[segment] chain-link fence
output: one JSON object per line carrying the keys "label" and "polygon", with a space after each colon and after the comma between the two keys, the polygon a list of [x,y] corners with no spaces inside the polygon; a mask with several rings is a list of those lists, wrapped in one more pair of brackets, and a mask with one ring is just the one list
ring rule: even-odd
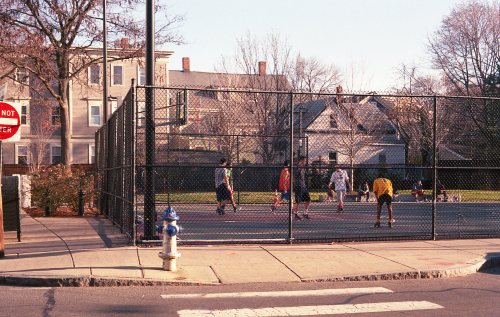
{"label": "chain-link fence", "polygon": [[135,194],[136,173],[135,154],[135,101],[134,90],[131,90],[124,99],[122,104],[114,113],[105,125],[95,133],[96,144],[97,192],[99,193],[97,203],[98,209],[132,239],[135,239],[135,225],[136,221]]}
{"label": "chain-link fence", "polygon": [[[271,242],[393,239],[419,239],[500,236],[500,99],[454,97],[329,94],[152,87],[133,87],[122,106],[96,135],[98,168],[100,174],[101,210],[139,242],[158,241],[161,230],[161,212],[168,206],[174,207],[180,216],[180,243],[245,242]],[[391,219],[384,204],[377,228],[377,198],[374,192],[374,180],[380,176],[392,181],[393,189]],[[297,205],[290,202],[290,190]],[[221,163],[222,157],[231,164]]]}

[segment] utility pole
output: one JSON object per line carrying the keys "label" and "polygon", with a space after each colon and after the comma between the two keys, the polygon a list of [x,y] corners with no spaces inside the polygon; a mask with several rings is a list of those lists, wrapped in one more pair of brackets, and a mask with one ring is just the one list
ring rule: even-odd
{"label": "utility pole", "polygon": [[107,37],[106,14],[106,1],[108,0],[103,0],[103,121],[104,125],[107,121],[108,115],[108,105],[107,101],[108,97],[107,98],[108,93],[107,72]]}
{"label": "utility pole", "polygon": [[154,172],[155,154],[155,133],[154,110],[155,103],[154,98],[154,52],[155,48],[154,25],[154,13],[155,5],[154,0],[146,0],[146,86],[145,90],[146,94],[145,111],[146,128],[145,143],[146,152],[145,183],[144,206],[144,240],[150,240],[154,239],[155,225],[155,215],[156,211],[155,206],[155,176]]}

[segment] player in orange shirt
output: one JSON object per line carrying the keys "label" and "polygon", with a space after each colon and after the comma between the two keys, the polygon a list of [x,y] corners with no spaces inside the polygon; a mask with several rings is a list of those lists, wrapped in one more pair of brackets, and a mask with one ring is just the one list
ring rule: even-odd
{"label": "player in orange shirt", "polygon": [[285,159],[284,166],[280,173],[279,185],[278,188],[281,193],[279,196],[277,191],[275,191],[275,196],[274,200],[273,205],[271,208],[271,212],[275,212],[275,211],[280,204],[285,200],[290,201],[290,182],[289,161]]}

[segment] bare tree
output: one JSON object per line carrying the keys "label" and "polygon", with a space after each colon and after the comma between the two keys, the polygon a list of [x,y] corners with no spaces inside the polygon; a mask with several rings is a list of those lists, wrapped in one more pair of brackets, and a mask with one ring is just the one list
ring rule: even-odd
{"label": "bare tree", "polygon": [[341,79],[340,71],[334,64],[328,65],[324,64],[314,57],[306,58],[299,54],[298,54],[295,59],[289,72],[288,77],[293,90],[297,92],[315,92],[322,93],[334,91],[334,88],[340,83]]}
{"label": "bare tree", "polygon": [[[428,165],[432,162],[433,142],[434,99],[428,95],[440,95],[446,91],[446,85],[443,80],[433,77],[420,75],[417,67],[403,64],[399,70],[401,86],[394,88],[394,92],[401,96],[388,98],[384,97],[384,102],[389,105],[387,113],[402,137],[407,143],[409,152],[409,162],[414,163]],[[467,122],[464,122],[463,114],[459,104],[454,103],[453,99],[437,98],[437,117],[438,129],[436,138],[438,150],[445,150],[443,146],[450,146],[453,141],[463,136],[466,130]]]}
{"label": "bare tree", "polygon": [[[291,89],[286,77],[289,72],[293,62],[291,48],[286,41],[276,34],[270,34],[265,39],[260,40],[248,33],[246,35],[237,39],[237,52],[233,59],[224,59],[222,65],[225,74],[237,73],[241,75],[233,77],[230,87],[250,90],[250,92],[240,95],[244,100],[242,101],[241,116],[249,119],[252,125],[247,132],[256,136],[258,151],[263,163],[271,163],[275,161],[277,152],[274,148],[276,136],[283,132],[284,124],[290,109],[288,96],[273,93],[268,91],[287,91]],[[255,93],[251,91],[261,91],[261,93]]]}
{"label": "bare tree", "polygon": [[[252,131],[258,138],[258,151],[263,163],[270,163],[281,157],[282,149],[276,149],[281,135],[285,135],[289,125],[288,120],[291,108],[289,95],[284,94],[265,92],[266,91],[289,91],[293,89],[296,92],[325,92],[332,89],[340,80],[340,73],[334,65],[326,65],[314,58],[306,58],[299,54],[295,55],[291,47],[286,40],[277,34],[269,34],[265,39],[258,39],[248,33],[237,39],[237,52],[232,60],[225,59],[222,64],[223,72],[228,73],[236,72],[246,76],[237,77],[240,81],[235,85],[226,87],[237,87],[262,92],[245,94],[245,106],[242,110],[251,116],[253,125]],[[294,103],[305,102],[318,97],[307,94],[295,96]]]}
{"label": "bare tree", "polygon": [[[450,94],[473,96],[487,96],[500,97],[500,86],[498,78],[500,78],[500,4],[497,0],[489,1],[473,1],[456,6],[449,15],[444,18],[440,27],[429,41],[429,50],[435,67],[443,72]],[[452,102],[450,107],[460,115],[460,122],[466,124],[460,129],[464,134],[467,130],[471,141],[469,147],[476,157],[499,157],[500,131],[500,124],[499,120],[500,106],[498,101],[492,100],[463,99]]]}
{"label": "bare tree", "polygon": [[492,91],[498,96],[500,91],[500,87],[491,87],[490,77],[496,73],[500,64],[500,3],[495,0],[491,2],[474,0],[469,2],[457,5],[443,20],[441,26],[429,40],[429,51],[435,68],[442,71],[450,86],[451,94],[488,96]]}
{"label": "bare tree", "polygon": [[[90,65],[101,61],[103,57],[89,53],[89,48],[101,46],[103,35],[101,27],[102,22],[101,1],[93,0],[63,1],[35,0],[20,1],[16,0],[4,0],[0,4],[0,60],[12,69],[26,70],[42,84],[44,88],[57,103],[60,109],[61,123],[62,164],[70,164],[70,155],[69,150],[71,134],[69,127],[70,120],[68,110],[70,82],[78,79],[78,75]],[[144,22],[133,13],[143,1],[107,0],[108,7],[107,14],[110,41],[123,37],[130,38],[132,45],[116,58],[127,59],[142,55],[144,44]],[[171,26],[182,19],[178,16],[171,18],[165,17],[163,26],[157,30],[156,39],[159,45],[168,42],[177,42],[181,39],[171,32]],[[161,6],[157,6],[158,11],[165,8]]]}
{"label": "bare tree", "polygon": [[45,99],[39,99],[35,100],[32,100],[32,104],[36,106],[31,108],[29,119],[32,138],[28,148],[28,160],[30,172],[32,174],[40,171],[41,167],[45,164],[48,158],[50,142],[58,126],[56,122],[52,122],[51,114],[53,109],[56,105],[53,101]]}
{"label": "bare tree", "polygon": [[[240,136],[245,130],[245,127],[248,127],[248,120],[245,116],[242,105],[238,100],[237,96],[233,95],[231,96],[229,92],[222,91],[214,93],[222,95],[220,100],[212,104],[213,112],[205,115],[201,123],[204,130],[216,137],[215,141],[218,150],[222,152],[229,162],[234,162],[239,159],[238,155],[243,152],[248,148],[250,136],[246,137]],[[213,142],[212,138],[207,142]]]}

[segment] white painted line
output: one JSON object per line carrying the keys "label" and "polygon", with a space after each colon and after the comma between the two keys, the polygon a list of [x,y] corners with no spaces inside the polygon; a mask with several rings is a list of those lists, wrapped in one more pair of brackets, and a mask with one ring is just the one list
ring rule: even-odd
{"label": "white painted line", "polygon": [[381,287],[368,287],[366,288],[355,288],[333,289],[308,290],[292,291],[281,291],[259,292],[249,292],[227,293],[216,293],[194,294],[182,294],[160,295],[162,299],[179,299],[202,298],[239,298],[262,297],[291,297],[314,296],[346,295],[347,294],[363,294],[386,293],[391,293],[394,291]]}
{"label": "white painted line", "polygon": [[404,302],[384,302],[378,303],[356,304],[334,305],[307,306],[287,307],[279,307],[259,308],[255,309],[249,308],[221,310],[182,310],[178,311],[179,317],[266,317],[289,316],[335,315],[348,314],[386,312],[407,311],[438,309],[445,308],[437,304],[425,301],[406,301]]}
{"label": "white painted line", "polygon": [[0,125],[4,125],[15,126],[19,125],[19,123],[17,119],[15,118],[0,118]]}

